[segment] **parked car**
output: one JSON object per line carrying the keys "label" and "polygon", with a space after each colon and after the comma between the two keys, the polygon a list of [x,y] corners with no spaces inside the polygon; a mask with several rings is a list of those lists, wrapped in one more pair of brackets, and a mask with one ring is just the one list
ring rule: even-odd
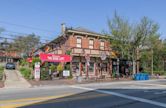
{"label": "parked car", "polygon": [[15,69],[16,67],[14,63],[7,63],[6,65],[6,69]]}

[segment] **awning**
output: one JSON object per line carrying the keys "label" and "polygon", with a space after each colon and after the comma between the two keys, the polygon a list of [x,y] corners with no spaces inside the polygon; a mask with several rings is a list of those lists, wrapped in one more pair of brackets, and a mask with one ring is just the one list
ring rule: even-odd
{"label": "awning", "polygon": [[72,57],[68,55],[56,54],[52,54],[40,53],[40,57],[41,61],[55,62],[70,62],[72,59]]}

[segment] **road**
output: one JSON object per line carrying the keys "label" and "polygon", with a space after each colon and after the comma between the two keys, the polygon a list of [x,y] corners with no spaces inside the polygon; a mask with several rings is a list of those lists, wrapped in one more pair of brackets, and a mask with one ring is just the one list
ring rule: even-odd
{"label": "road", "polygon": [[47,86],[23,89],[23,88],[4,89],[0,89],[0,102],[1,108],[13,108],[17,107],[22,108],[47,108],[45,107],[52,108],[141,108],[162,108],[166,107],[166,80],[153,80],[151,81],[128,81],[118,82],[102,83],[84,84],[68,86]]}

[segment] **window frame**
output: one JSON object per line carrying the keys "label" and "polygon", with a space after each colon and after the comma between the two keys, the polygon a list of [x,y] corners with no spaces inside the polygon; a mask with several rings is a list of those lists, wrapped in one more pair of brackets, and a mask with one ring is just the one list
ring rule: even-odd
{"label": "window frame", "polygon": [[[82,37],[77,36],[76,39],[76,47],[78,48],[82,48]],[[80,42],[78,42],[78,39],[80,39]],[[79,45],[80,45],[80,46],[79,47]]]}
{"label": "window frame", "polygon": [[[89,49],[94,49],[94,43],[94,39],[89,39]],[[91,42],[92,40],[93,44],[90,44],[90,40]]]}
{"label": "window frame", "polygon": [[[103,50],[105,49],[105,40],[100,40],[100,49]],[[103,46],[102,44],[103,42]]]}

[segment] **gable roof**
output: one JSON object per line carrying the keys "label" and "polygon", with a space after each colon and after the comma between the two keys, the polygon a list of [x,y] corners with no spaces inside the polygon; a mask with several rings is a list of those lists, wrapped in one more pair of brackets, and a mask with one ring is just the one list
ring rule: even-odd
{"label": "gable roof", "polygon": [[70,32],[74,32],[83,34],[92,35],[96,36],[105,37],[105,35],[95,32],[83,27],[79,27],[75,28],[67,28],[67,31]]}

